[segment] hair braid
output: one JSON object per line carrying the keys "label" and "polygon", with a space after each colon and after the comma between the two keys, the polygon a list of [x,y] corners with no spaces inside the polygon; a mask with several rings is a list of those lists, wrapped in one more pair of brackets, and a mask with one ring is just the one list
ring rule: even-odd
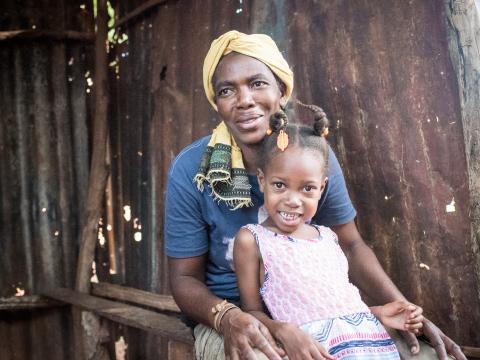
{"label": "hair braid", "polygon": [[313,112],[314,120],[313,128],[316,135],[320,136],[324,136],[328,135],[329,121],[324,110],[320,107],[316,105],[310,104],[305,104],[296,98],[296,103],[300,106],[309,110]]}

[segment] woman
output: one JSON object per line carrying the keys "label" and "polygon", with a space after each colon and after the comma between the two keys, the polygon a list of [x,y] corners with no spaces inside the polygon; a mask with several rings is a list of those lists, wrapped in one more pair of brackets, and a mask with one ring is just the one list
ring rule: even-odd
{"label": "woman", "polygon": [[[231,261],[231,252],[234,236],[244,224],[262,222],[264,215],[261,208],[263,201],[255,175],[257,167],[257,149],[267,132],[269,117],[286,104],[293,90],[293,74],[272,39],[265,35],[247,35],[231,30],[214,41],[205,59],[203,77],[207,97],[222,121],[211,136],[198,140],[183,150],[173,162],[170,170],[166,197],[165,224],[166,253],[169,259],[169,270],[172,293],[179,306],[188,317],[199,323],[195,329],[197,358],[222,360],[224,351],[228,359],[257,359],[259,351],[269,359],[280,359],[284,354],[265,327],[257,320],[234,305],[238,302],[238,291]],[[341,170],[333,151],[329,151],[328,183],[320,202],[314,222],[333,228],[339,238],[339,242],[349,261],[351,281],[370,297],[379,303],[405,299],[385,273],[371,250],[363,241],[353,221],[356,213],[350,201]],[[447,337],[431,321],[425,320],[423,326],[425,335],[430,338],[440,359],[447,359],[445,348],[459,359],[466,359],[456,344]],[[415,354],[419,351],[418,340],[413,336],[405,335],[409,349]]]}

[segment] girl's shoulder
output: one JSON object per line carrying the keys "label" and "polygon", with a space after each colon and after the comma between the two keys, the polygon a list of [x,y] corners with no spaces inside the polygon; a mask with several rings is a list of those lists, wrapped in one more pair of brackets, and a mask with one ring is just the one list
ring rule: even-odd
{"label": "girl's shoulder", "polygon": [[258,244],[258,235],[265,231],[265,229],[262,225],[258,224],[247,224],[243,226],[242,226],[237,236],[241,236],[246,237],[249,235],[255,239]]}
{"label": "girl's shoulder", "polygon": [[320,235],[320,238],[325,239],[329,239],[334,241],[338,243],[338,239],[336,234],[330,227],[322,226],[323,225],[310,224],[313,226],[317,229]]}

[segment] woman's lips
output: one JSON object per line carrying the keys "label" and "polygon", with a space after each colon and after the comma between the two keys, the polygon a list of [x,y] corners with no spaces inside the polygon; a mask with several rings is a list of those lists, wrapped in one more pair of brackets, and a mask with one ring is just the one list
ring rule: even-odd
{"label": "woman's lips", "polygon": [[245,131],[251,130],[257,127],[261,121],[263,117],[263,115],[255,114],[251,114],[253,115],[242,115],[238,117],[237,118],[236,124],[239,129]]}

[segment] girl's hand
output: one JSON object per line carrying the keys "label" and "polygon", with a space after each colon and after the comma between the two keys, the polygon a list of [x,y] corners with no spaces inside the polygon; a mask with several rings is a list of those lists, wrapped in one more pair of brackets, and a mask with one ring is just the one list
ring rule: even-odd
{"label": "girl's hand", "polygon": [[374,307],[370,308],[373,314],[378,317],[382,324],[395,329],[409,331],[415,334],[418,334],[423,326],[423,322],[424,318],[422,314],[424,309],[414,304],[404,301],[395,301],[382,306]]}
{"label": "girl's hand", "polygon": [[274,337],[281,343],[287,354],[289,360],[322,360],[326,359],[330,360],[334,359],[321,344],[316,341],[308,334],[292,324],[282,323],[275,332]]}

